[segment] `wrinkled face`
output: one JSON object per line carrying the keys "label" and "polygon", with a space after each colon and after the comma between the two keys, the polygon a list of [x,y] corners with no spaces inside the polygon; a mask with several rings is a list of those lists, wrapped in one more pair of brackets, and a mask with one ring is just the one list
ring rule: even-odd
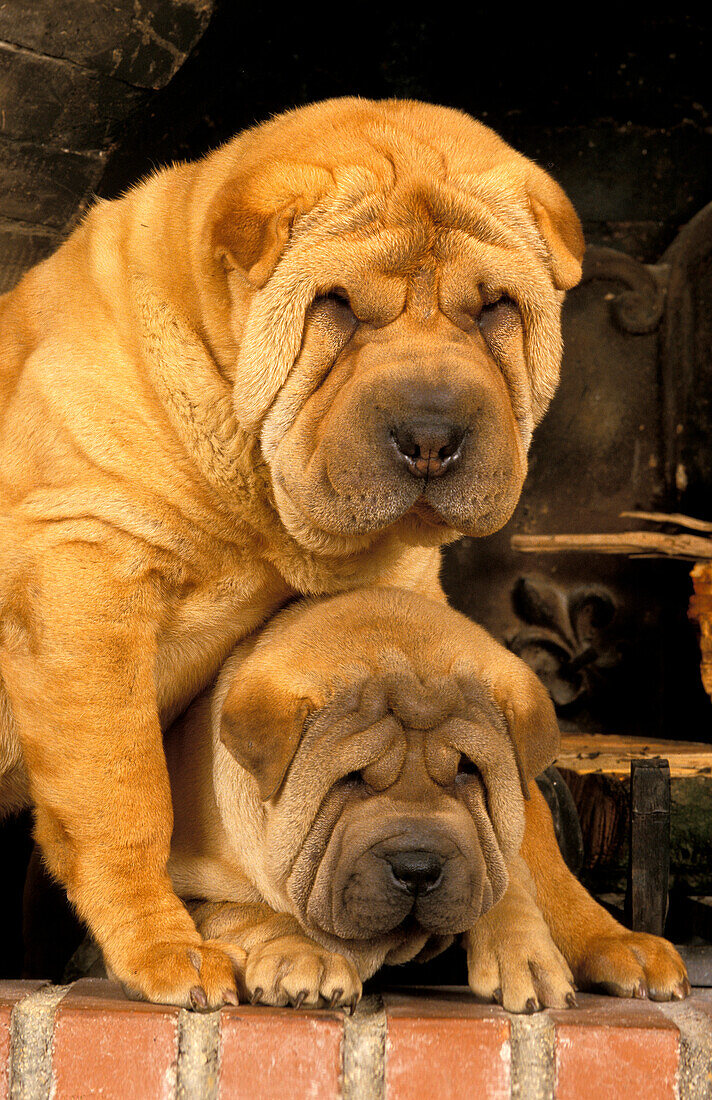
{"label": "wrinkled face", "polygon": [[[395,525],[424,541],[444,539],[451,530],[480,536],[497,530],[509,519],[519,497],[526,472],[526,455],[533,424],[533,403],[527,367],[518,264],[514,256],[493,257],[490,250],[448,230],[420,225],[405,249],[407,256],[390,271],[359,269],[357,244],[351,270],[342,271],[339,283],[314,299],[307,311],[299,356],[262,427],[262,446],[270,466],[277,505],[288,528],[303,542],[313,541],[315,532],[335,536],[364,536]],[[550,301],[553,292],[540,275],[542,293]]]}
{"label": "wrinkled face", "polygon": [[514,753],[503,720],[481,690],[449,678],[426,684],[402,670],[396,675],[372,676],[337,697],[311,719],[281,791],[268,813],[267,843],[273,879],[283,883],[292,909],[306,928],[353,943],[390,938],[391,943],[447,936],[466,930],[503,895],[507,882],[506,860],[518,850],[523,830],[523,805]]}
{"label": "wrinkled face", "polygon": [[[494,360],[485,334],[495,334],[500,343],[509,342],[515,363],[522,360],[522,329],[516,305],[502,295],[483,309],[480,300],[460,301],[453,295],[452,312],[460,322],[451,321],[438,307],[436,273],[431,269],[402,282],[395,302],[368,302],[356,284],[351,294],[322,298],[311,308],[304,339],[303,361],[312,361],[309,353],[324,324],[341,333],[344,344],[325,377],[279,440],[271,460],[272,478],[279,510],[294,530],[314,528],[338,535],[363,535],[407,520],[418,529],[451,529],[484,535],[500,528],[509,517],[519,496],[526,471],[527,425],[517,421],[504,375]],[[291,387],[289,383],[268,428],[274,424]],[[295,382],[300,378],[302,364],[297,362]]]}
{"label": "wrinkled face", "polygon": [[[531,434],[556,388],[561,351],[560,314],[564,288],[577,282],[580,266],[553,227],[546,209],[532,197],[532,166],[480,127],[442,157],[411,139],[410,152],[377,156],[372,141],[360,145],[353,164],[332,169],[289,165],[288,184],[273,167],[268,180],[280,179],[280,195],[292,193],[291,207],[265,221],[260,245],[253,241],[246,261],[258,288],[251,294],[237,259],[229,260],[234,330],[239,346],[233,394],[238,421],[259,433],[280,516],[295,539],[310,547],[344,546],[347,539],[368,540],[390,527],[411,541],[436,543],[460,533],[483,536],[500,528],[510,516],[521,492]],[[551,180],[539,181],[562,224],[578,226],[574,212]],[[239,253],[231,191],[218,222],[235,256]],[[480,144],[484,139],[492,149],[482,160]],[[565,256],[563,277],[554,255]],[[244,225],[258,224],[248,212]]]}

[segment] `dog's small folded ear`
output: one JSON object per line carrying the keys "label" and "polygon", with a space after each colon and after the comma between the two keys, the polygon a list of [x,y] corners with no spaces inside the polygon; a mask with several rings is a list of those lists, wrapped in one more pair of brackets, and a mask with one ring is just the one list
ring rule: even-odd
{"label": "dog's small folded ear", "polygon": [[549,265],[554,284],[560,290],[568,290],[580,282],[582,271],[582,262],[585,246],[581,224],[572,204],[560,186],[544,172],[540,170],[529,176],[528,191],[530,206],[540,233],[549,253]]}
{"label": "dog's small folded ear", "polygon": [[224,186],[216,197],[212,213],[213,245],[217,253],[226,256],[229,262],[237,266],[253,286],[260,289],[268,282],[288,242],[295,218],[311,209],[334,183],[331,174],[316,166],[273,161],[265,165],[247,166]]}
{"label": "dog's small folded ear", "polygon": [[262,800],[267,801],[277,793],[298,747],[307,716],[318,704],[308,696],[257,671],[249,675],[236,675],[225,697],[221,714],[220,739],[236,761],[256,779]]}
{"label": "dog's small folded ear", "polygon": [[492,686],[492,693],[498,707],[504,714],[515,750],[524,798],[529,798],[528,784],[553,763],[560,747],[560,733],[553,703],[543,684],[529,667],[517,659],[518,668],[510,675],[500,676]]}

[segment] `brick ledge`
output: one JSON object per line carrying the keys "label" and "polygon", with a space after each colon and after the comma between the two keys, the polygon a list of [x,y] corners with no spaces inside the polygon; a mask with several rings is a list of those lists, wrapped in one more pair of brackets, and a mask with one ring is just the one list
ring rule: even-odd
{"label": "brick ledge", "polygon": [[98,979],[84,979],[64,988],[33,982],[0,982],[0,1100],[72,1100],[100,1096],[105,1100],[188,1100],[266,1100],[308,1096],[314,1100],[412,1100],[475,1097],[568,1100],[594,1096],[599,1100],[712,1097],[712,989],[696,990],[688,1001],[666,1005],[579,994],[579,1008],[520,1017],[478,1002],[465,990],[451,987],[368,996],[351,1018],[339,1012],[241,1007],[204,1015],[127,1000],[117,985]]}

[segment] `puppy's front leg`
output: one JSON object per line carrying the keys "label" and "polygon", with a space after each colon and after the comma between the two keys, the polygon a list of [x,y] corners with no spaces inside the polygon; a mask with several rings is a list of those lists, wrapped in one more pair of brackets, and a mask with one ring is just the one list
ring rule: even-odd
{"label": "puppy's front leg", "polygon": [[238,969],[244,970],[244,988],[251,1002],[272,1005],[317,1006],[322,1000],[328,1007],[355,1006],[362,994],[361,980],[353,964],[343,955],[327,950],[306,935],[294,917],[287,914],[279,914],[264,904],[243,904],[231,902],[191,902],[189,907],[199,930],[207,941],[216,943],[231,955]]}
{"label": "puppy's front leg", "polygon": [[134,571],[88,542],[51,549],[40,548],[30,582],[6,600],[0,666],[19,733],[36,811],[36,836],[50,871],[58,878],[101,947],[110,970],[132,991],[150,1000],[195,1007],[214,1006],[236,998],[231,959],[214,947],[204,945],[189,915],[173,891],[166,869],[172,825],[170,791],[158,718],[154,677],[157,626],[161,609],[152,575],[137,580]]}
{"label": "puppy's front leg", "polygon": [[533,1012],[543,1007],[562,1007],[576,1003],[572,975],[566,962],[553,942],[543,917],[534,900],[534,887],[524,862],[518,856],[509,866],[509,883],[505,894],[495,906],[486,913],[464,937],[464,945],[467,951],[469,984],[473,992],[487,1000],[495,1000],[511,1012]]}
{"label": "puppy's front leg", "polygon": [[544,914],[554,940],[571,967],[578,987],[582,989],[599,989],[617,996],[650,997],[655,1000],[682,999],[691,991],[684,964],[674,947],[661,937],[628,931],[596,902],[568,869],[558,847],[548,806],[535,784],[530,784],[531,797],[525,807],[525,833],[521,853],[534,878],[537,902]]}

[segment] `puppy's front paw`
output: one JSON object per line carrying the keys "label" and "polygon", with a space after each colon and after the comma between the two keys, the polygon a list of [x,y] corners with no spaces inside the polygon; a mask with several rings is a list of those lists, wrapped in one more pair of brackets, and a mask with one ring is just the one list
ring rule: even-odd
{"label": "puppy's front paw", "polygon": [[353,965],[342,955],[328,951],[305,936],[287,935],[255,948],[248,953],[245,975],[248,996],[253,1004],[308,1006],[316,1006],[322,1003],[331,1008],[356,1005],[361,996],[362,988],[360,979]]}
{"label": "puppy's front paw", "polygon": [[574,1006],[576,1002],[572,975],[565,960],[554,944],[542,919],[541,927],[531,926],[507,930],[494,921],[488,921],[489,913],[466,935],[469,986],[474,993],[486,1000],[497,1002],[509,1011],[530,1013],[543,1008],[560,1008]]}
{"label": "puppy's front paw", "polygon": [[562,1008],[576,1004],[572,974],[566,961],[553,942],[544,918],[533,898],[531,880],[526,865],[519,859],[513,861],[509,868],[510,878],[506,892],[499,902],[483,916],[464,938],[468,959],[468,978],[471,989],[480,997],[497,1002],[511,1012],[534,1012],[541,1008]]}
{"label": "puppy's front paw", "polygon": [[120,981],[129,996],[160,1003],[201,1010],[218,1008],[226,1004],[238,1004],[234,959],[218,945],[205,943],[158,942],[141,953],[141,957],[121,971],[117,968],[109,972]]}
{"label": "puppy's front paw", "polygon": [[620,997],[649,997],[655,1001],[683,1000],[691,990],[684,963],[671,943],[659,937],[642,933],[631,933],[621,927],[620,932],[596,936],[587,941],[584,950],[574,966],[576,978],[580,988],[595,989]]}

